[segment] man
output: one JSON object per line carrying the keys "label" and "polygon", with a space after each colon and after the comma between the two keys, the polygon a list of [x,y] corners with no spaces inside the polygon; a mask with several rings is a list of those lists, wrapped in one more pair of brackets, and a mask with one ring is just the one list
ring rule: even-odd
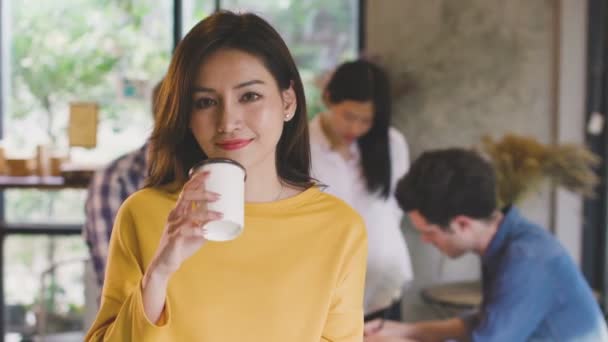
{"label": "man", "polygon": [[526,220],[515,207],[508,207],[501,211],[497,209],[494,172],[491,165],[474,152],[461,149],[448,149],[424,153],[413,165],[405,177],[400,180],[396,192],[397,200],[424,241],[431,244],[453,259],[469,252],[480,255],[482,267],[483,300],[479,312],[450,319],[415,323],[411,324],[377,320],[367,323],[365,329],[366,341],[442,341],[450,339],[480,341],[608,341],[608,333],[604,319],[589,287],[575,264],[560,243],[543,228]]}
{"label": "man", "polygon": [[[146,157],[149,143],[147,142],[138,149],[120,157],[113,161],[106,167],[96,173],[89,186],[85,207],[85,222],[83,230],[83,235],[88,246],[98,285],[102,288],[108,252],[109,241],[113,226],[114,219],[121,204],[127,197],[142,187],[148,172],[147,168]],[[157,83],[152,92],[152,111],[155,116],[157,110],[156,103],[161,83]]]}

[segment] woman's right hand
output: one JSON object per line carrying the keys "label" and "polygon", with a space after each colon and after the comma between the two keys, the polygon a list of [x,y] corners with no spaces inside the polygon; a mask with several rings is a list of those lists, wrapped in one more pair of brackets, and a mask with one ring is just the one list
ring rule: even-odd
{"label": "woman's right hand", "polygon": [[155,255],[150,264],[149,271],[167,280],[181,265],[186,260],[202,247],[206,240],[204,236],[204,225],[211,221],[221,219],[222,213],[207,210],[207,203],[219,200],[219,194],[211,192],[205,190],[205,182],[210,172],[201,172],[195,174],[184,186],[174,207],[169,214],[160,243]]}

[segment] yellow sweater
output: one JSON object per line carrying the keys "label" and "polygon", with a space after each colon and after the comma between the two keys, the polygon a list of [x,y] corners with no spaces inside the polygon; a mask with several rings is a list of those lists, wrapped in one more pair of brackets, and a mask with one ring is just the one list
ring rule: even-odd
{"label": "yellow sweater", "polygon": [[150,323],[143,311],[141,279],[157,248],[166,219],[176,200],[176,195],[153,189],[144,189],[131,196],[121,208],[116,219],[110,245],[109,257],[100,309],[85,341],[106,341],[247,342],[252,341],[275,342],[362,341],[363,315],[362,307],[367,248],[366,234],[363,221],[351,208],[339,200],[313,187],[294,197],[271,203],[246,204],[245,230],[237,239],[227,242],[208,242],[180,267],[169,281],[165,308],[158,324]]}

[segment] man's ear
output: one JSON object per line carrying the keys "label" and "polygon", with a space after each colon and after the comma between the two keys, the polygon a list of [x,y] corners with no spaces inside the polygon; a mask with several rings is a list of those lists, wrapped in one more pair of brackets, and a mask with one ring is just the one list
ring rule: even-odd
{"label": "man's ear", "polygon": [[455,231],[461,232],[461,233],[470,231],[472,227],[473,221],[473,219],[467,216],[463,215],[459,215],[455,217],[450,221],[450,228]]}
{"label": "man's ear", "polygon": [[293,81],[288,89],[282,91],[283,109],[284,117],[284,121],[290,121],[295,114],[297,107],[297,98],[293,86]]}

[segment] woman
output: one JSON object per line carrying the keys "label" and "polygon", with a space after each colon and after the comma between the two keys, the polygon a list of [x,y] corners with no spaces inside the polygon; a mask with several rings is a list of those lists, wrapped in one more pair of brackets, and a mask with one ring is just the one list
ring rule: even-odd
{"label": "woman", "polygon": [[313,176],[327,186],[327,191],[346,201],[364,217],[368,231],[369,249],[364,306],[366,318],[384,317],[397,320],[401,317],[400,302],[403,287],[413,279],[409,254],[400,229],[403,214],[393,197],[394,188],[399,178],[406,173],[408,166],[408,149],[403,135],[389,125],[391,112],[391,102],[389,84],[386,74],[377,66],[364,60],[343,63],[335,71],[328,82],[323,96],[327,111],[316,116],[310,123],[311,144]]}
{"label": "woman", "polygon": [[[361,341],[363,332],[362,305],[367,241],[363,222],[355,212],[335,198],[320,192],[309,176],[310,153],[302,82],[289,51],[275,30],[256,15],[219,12],[201,21],[184,38],[175,51],[159,97],[159,111],[151,138],[150,171],[147,188],[134,194],[121,207],[115,223],[100,311],[87,336],[87,341]],[[245,188],[245,229],[237,239],[222,243],[205,241],[201,225],[221,217],[221,213],[204,210],[206,204],[217,199],[218,195],[204,190],[207,173],[201,171],[188,180],[187,173],[194,164],[208,158],[230,158],[243,165],[247,173]]]}

